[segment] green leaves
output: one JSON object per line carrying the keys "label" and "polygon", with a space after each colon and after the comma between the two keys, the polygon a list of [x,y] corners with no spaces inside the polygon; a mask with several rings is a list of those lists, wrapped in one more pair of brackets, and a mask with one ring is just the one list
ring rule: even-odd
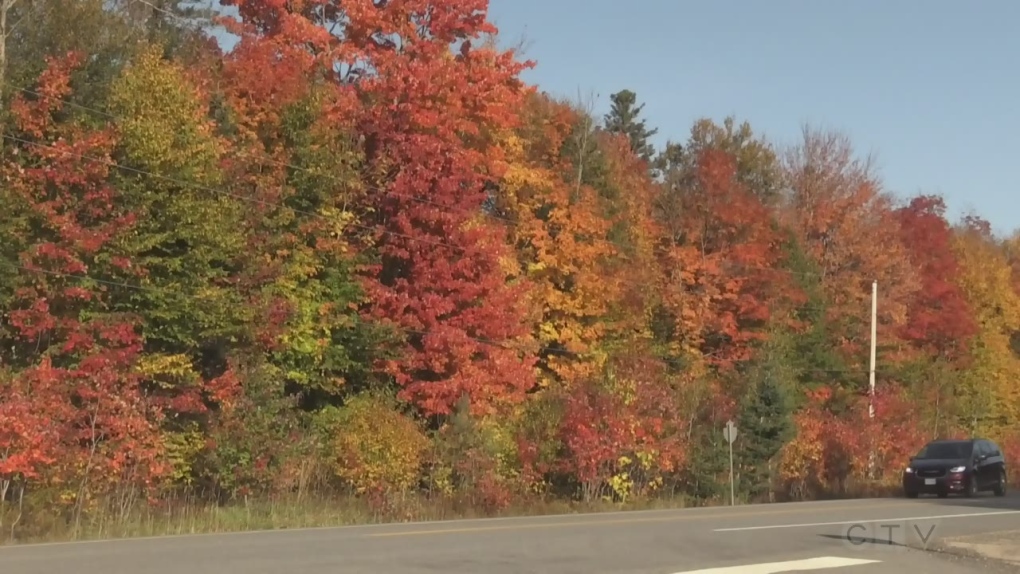
{"label": "green leaves", "polygon": [[135,220],[134,232],[121,243],[134,266],[143,272],[128,275],[139,278],[145,289],[134,294],[119,308],[146,316],[146,347],[152,351],[188,354],[197,360],[212,345],[229,347],[242,338],[246,317],[244,300],[230,279],[246,247],[242,218],[246,205],[215,187],[225,182],[220,164],[229,145],[214,135],[205,97],[180,64],[162,59],[162,50],[151,46],[127,67],[111,88],[110,107],[115,113],[120,136],[119,163],[129,169],[119,170],[116,181]]}

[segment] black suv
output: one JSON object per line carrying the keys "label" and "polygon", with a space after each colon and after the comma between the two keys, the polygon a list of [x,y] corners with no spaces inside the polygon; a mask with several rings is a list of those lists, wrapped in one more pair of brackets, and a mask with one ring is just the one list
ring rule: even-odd
{"label": "black suv", "polygon": [[1006,464],[1000,448],[990,440],[974,438],[965,440],[939,440],[928,443],[911,460],[903,475],[903,487],[906,497],[915,498],[921,493],[933,493],[943,498],[954,492],[972,496],[982,491],[992,490],[997,496],[1006,496]]}

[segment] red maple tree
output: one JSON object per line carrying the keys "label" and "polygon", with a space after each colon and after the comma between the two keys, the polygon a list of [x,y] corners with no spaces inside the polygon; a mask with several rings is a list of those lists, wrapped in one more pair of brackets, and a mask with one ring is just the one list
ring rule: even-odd
{"label": "red maple tree", "polygon": [[[268,0],[232,0],[259,40],[292,49],[298,46],[334,74],[339,91],[358,96],[357,131],[364,137],[367,166],[378,192],[369,200],[377,231],[374,242],[367,246],[379,263],[368,267],[366,284],[373,301],[365,314],[397,325],[407,333],[407,353],[384,366],[425,414],[448,414],[461,396],[468,395],[475,411],[487,411],[500,402],[521,400],[534,383],[531,358],[516,343],[528,334],[520,289],[507,285],[502,267],[505,230],[481,219],[488,186],[498,174],[492,134],[512,126],[525,89],[517,76],[527,65],[515,60],[513,53],[472,45],[496,29],[486,19],[484,0],[373,2],[284,3]],[[331,121],[350,122],[352,99],[340,99]],[[321,24],[322,14],[343,34],[331,35]]]}
{"label": "red maple tree", "polygon": [[[115,279],[128,267],[126,255],[119,250],[118,239],[131,231],[135,215],[124,209],[117,190],[110,182],[110,157],[117,139],[112,129],[96,129],[63,119],[63,100],[71,92],[70,75],[84,59],[79,53],[51,60],[39,81],[38,92],[47,96],[34,99],[17,96],[11,106],[22,146],[3,168],[26,219],[34,228],[20,256],[21,274],[8,315],[16,340],[15,355],[34,366],[17,373],[12,388],[17,396],[46,401],[45,415],[53,432],[41,453],[22,452],[23,460],[40,462],[57,448],[63,481],[144,484],[163,471],[158,459],[161,443],[158,432],[159,413],[146,404],[134,367],[142,346],[137,317],[115,312],[110,303],[126,286]],[[27,444],[41,448],[27,426],[19,434]],[[31,406],[16,401],[6,408],[26,410]]]}
{"label": "red maple tree", "polygon": [[959,359],[966,351],[969,339],[976,334],[978,327],[972,310],[955,279],[959,272],[959,265],[952,247],[952,230],[944,215],[945,207],[943,200],[935,196],[920,196],[912,199],[909,204],[895,211],[901,238],[911,261],[919,271],[920,289],[909,303],[906,322],[899,331],[899,336],[918,348],[948,359]]}

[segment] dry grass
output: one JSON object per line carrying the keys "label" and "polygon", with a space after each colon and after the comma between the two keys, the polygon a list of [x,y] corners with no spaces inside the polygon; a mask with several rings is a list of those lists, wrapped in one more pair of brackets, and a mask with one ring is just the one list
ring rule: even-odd
{"label": "dry grass", "polygon": [[[484,512],[463,501],[408,496],[373,505],[362,499],[343,496],[310,496],[266,499],[248,499],[225,505],[204,503],[188,497],[165,498],[152,504],[138,504],[129,512],[115,512],[102,505],[83,516],[76,526],[70,518],[27,506],[24,518],[12,532],[13,510],[8,506],[1,523],[0,544],[48,542],[183,535],[261,530],[291,529],[403,522],[434,521],[502,516],[529,516],[631,510],[667,509],[728,504],[728,500],[694,500],[684,497],[645,499],[625,503],[603,502],[586,503],[551,500],[535,500],[519,503],[499,512]],[[851,498],[888,496],[894,493],[891,485],[848,485],[843,493],[822,495],[812,498]],[[747,500],[738,500],[738,504],[747,504]]]}

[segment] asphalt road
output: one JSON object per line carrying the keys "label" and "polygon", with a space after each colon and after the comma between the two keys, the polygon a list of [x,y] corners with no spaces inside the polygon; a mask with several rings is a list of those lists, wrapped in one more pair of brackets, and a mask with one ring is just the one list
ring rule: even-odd
{"label": "asphalt road", "polygon": [[707,574],[767,574],[790,571],[859,574],[922,572],[929,574],[988,573],[998,568],[916,549],[947,537],[1020,528],[1020,496],[998,498],[989,495],[971,499],[869,499],[659,511],[461,521],[135,539],[111,541],[0,547],[0,574],[123,574],[307,574],[327,572],[341,574],[507,574],[511,573],[586,574],[674,574],[692,572]]}

